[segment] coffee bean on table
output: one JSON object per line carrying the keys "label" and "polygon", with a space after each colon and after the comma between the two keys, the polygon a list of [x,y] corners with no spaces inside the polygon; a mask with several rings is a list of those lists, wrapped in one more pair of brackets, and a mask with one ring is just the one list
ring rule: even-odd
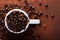
{"label": "coffee bean on table", "polygon": [[35,7],[31,5],[29,6],[30,8],[30,10],[35,10]]}
{"label": "coffee bean on table", "polygon": [[25,3],[27,3],[27,0],[24,0]]}
{"label": "coffee bean on table", "polygon": [[48,6],[48,4],[45,4],[46,9]]}
{"label": "coffee bean on table", "polygon": [[46,24],[43,24],[43,27],[46,28]]}
{"label": "coffee bean on table", "polygon": [[45,17],[48,17],[48,13],[47,14],[46,12]]}
{"label": "coffee bean on table", "polygon": [[42,3],[40,1],[39,6],[42,6]]}
{"label": "coffee bean on table", "polygon": [[7,3],[6,5],[5,3],[4,7],[8,7]]}
{"label": "coffee bean on table", "polygon": [[39,17],[43,15],[42,11],[38,12],[36,12],[36,15]]}
{"label": "coffee bean on table", "polygon": [[54,14],[52,12],[51,17],[54,18]]}

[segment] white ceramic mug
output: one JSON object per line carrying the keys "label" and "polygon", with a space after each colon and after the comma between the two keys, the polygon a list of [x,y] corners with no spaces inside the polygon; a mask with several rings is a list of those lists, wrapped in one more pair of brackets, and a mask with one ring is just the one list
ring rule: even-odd
{"label": "white ceramic mug", "polygon": [[[5,18],[4,22],[5,20],[5,25],[8,30],[13,33],[18,34],[23,32],[26,31],[29,26],[29,24],[40,24],[40,20],[38,19],[29,19],[29,18],[26,12],[20,9],[12,9],[14,10],[10,10],[6,15]],[[8,28],[7,21],[7,16],[10,14],[12,14],[10,13],[14,11],[18,11],[24,13],[25,16],[26,14],[26,18],[27,17],[29,21],[26,26],[26,28],[18,32],[14,32],[14,31]]]}

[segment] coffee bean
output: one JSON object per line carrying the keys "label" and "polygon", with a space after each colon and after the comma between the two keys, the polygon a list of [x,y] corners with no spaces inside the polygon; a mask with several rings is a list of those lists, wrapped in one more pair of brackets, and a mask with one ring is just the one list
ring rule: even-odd
{"label": "coffee bean", "polygon": [[24,4],[24,8],[27,8],[26,4]]}
{"label": "coffee bean", "polygon": [[6,30],[5,33],[8,33]]}
{"label": "coffee bean", "polygon": [[30,6],[29,5],[28,1],[26,4],[25,2],[26,6]]}
{"label": "coffee bean", "polygon": [[17,6],[16,9],[19,9],[21,7]]}
{"label": "coffee bean", "polygon": [[3,25],[4,22],[1,17],[0,21],[0,25]]}
{"label": "coffee bean", "polygon": [[43,15],[42,11],[38,12],[35,14],[39,17]]}
{"label": "coffee bean", "polygon": [[0,14],[2,12],[1,8],[0,10]]}
{"label": "coffee bean", "polygon": [[30,10],[35,10],[35,7],[31,5],[29,6],[30,8]]}
{"label": "coffee bean", "polygon": [[46,24],[43,24],[43,27],[46,28]]}
{"label": "coffee bean", "polygon": [[29,10],[30,9],[26,9],[28,13]]}
{"label": "coffee bean", "polygon": [[28,15],[31,16],[32,12],[30,11],[29,10]]}
{"label": "coffee bean", "polygon": [[5,3],[4,7],[8,7],[7,3],[6,5]]}
{"label": "coffee bean", "polygon": [[0,12],[3,13],[4,13],[4,9],[1,9]]}
{"label": "coffee bean", "polygon": [[36,34],[33,33],[32,36],[35,37],[36,37]]}
{"label": "coffee bean", "polygon": [[42,3],[40,1],[39,6],[42,6]]}
{"label": "coffee bean", "polygon": [[12,5],[8,4],[8,8],[9,7]]}
{"label": "coffee bean", "polygon": [[9,9],[8,11],[8,8],[5,8],[5,12],[3,13],[8,13]]}
{"label": "coffee bean", "polygon": [[27,0],[24,0],[25,3],[27,3]]}
{"label": "coffee bean", "polygon": [[53,12],[51,15],[52,19],[54,16]]}
{"label": "coffee bean", "polygon": [[36,16],[35,14],[34,19],[38,19],[37,14]]}
{"label": "coffee bean", "polygon": [[4,28],[5,27],[0,28],[3,30]]}
{"label": "coffee bean", "polygon": [[43,15],[43,13],[44,12],[40,11],[40,15]]}
{"label": "coffee bean", "polygon": [[46,9],[48,6],[48,4],[45,4]]}
{"label": "coffee bean", "polygon": [[46,13],[45,16],[48,17],[48,13]]}

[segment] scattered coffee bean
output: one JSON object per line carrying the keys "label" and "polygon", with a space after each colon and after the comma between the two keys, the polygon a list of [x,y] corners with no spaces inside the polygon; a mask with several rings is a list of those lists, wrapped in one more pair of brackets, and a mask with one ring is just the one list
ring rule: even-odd
{"label": "scattered coffee bean", "polygon": [[52,19],[54,16],[54,14],[51,14]]}
{"label": "scattered coffee bean", "polygon": [[8,7],[8,4],[5,4],[4,7]]}
{"label": "scattered coffee bean", "polygon": [[28,13],[28,16],[31,16],[32,12],[30,10]]}
{"label": "scattered coffee bean", "polygon": [[2,25],[3,21],[1,17],[0,21],[0,25]]}
{"label": "scattered coffee bean", "polygon": [[36,12],[36,15],[40,17],[41,16],[43,15],[42,11],[38,12]]}
{"label": "scattered coffee bean", "polygon": [[40,11],[40,15],[43,15],[43,13],[44,12]]}
{"label": "scattered coffee bean", "polygon": [[42,3],[40,1],[39,6],[42,6]]}
{"label": "scattered coffee bean", "polygon": [[8,33],[6,30],[5,33]]}
{"label": "scattered coffee bean", "polygon": [[25,3],[27,3],[27,0],[24,0]]}
{"label": "scattered coffee bean", "polygon": [[46,9],[48,6],[48,4],[45,4]]}
{"label": "scattered coffee bean", "polygon": [[29,10],[30,9],[26,9],[28,13]]}
{"label": "scattered coffee bean", "polygon": [[32,36],[33,37],[35,38],[36,36],[37,35],[33,33]]}
{"label": "scattered coffee bean", "polygon": [[0,14],[2,12],[1,8],[0,10]]}
{"label": "scattered coffee bean", "polygon": [[37,14],[36,16],[35,14],[34,19],[38,19]]}
{"label": "scattered coffee bean", "polygon": [[2,26],[1,30],[5,29],[3,28]]}
{"label": "scattered coffee bean", "polygon": [[31,5],[29,6],[30,8],[30,10],[35,10],[35,7]]}
{"label": "scattered coffee bean", "polygon": [[38,17],[42,16],[42,12],[40,12],[36,14]]}
{"label": "scattered coffee bean", "polygon": [[46,13],[45,16],[48,17],[48,13]]}
{"label": "scattered coffee bean", "polygon": [[46,28],[46,24],[43,24],[43,27]]}

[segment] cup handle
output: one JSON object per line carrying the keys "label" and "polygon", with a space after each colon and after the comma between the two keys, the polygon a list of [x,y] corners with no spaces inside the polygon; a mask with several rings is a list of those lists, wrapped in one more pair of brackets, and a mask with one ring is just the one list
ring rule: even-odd
{"label": "cup handle", "polygon": [[40,24],[40,20],[38,19],[30,19],[29,22],[29,24]]}

